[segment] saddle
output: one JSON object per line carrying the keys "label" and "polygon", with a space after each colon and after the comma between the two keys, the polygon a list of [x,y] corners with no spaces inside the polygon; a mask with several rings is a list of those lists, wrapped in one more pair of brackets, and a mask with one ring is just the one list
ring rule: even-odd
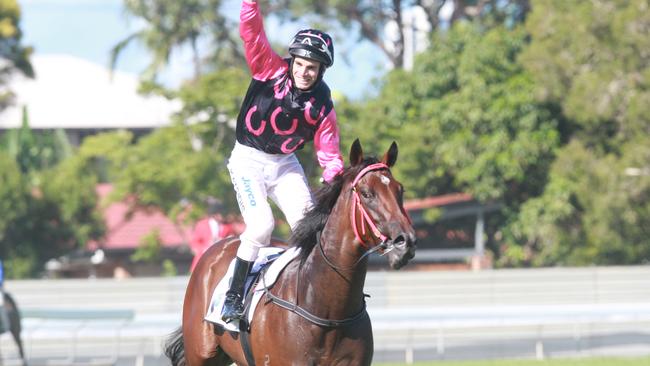
{"label": "saddle", "polygon": [[244,319],[240,322],[235,322],[225,323],[221,318],[221,312],[225,298],[225,294],[229,287],[229,283],[232,276],[234,265],[234,258],[225,275],[217,285],[214,290],[205,320],[232,332],[240,332],[240,330],[248,330],[250,324],[256,307],[265,291],[264,290],[271,287],[275,282],[281,272],[286,266],[290,262],[300,253],[300,249],[296,247],[292,247],[287,249],[272,247],[267,247],[261,249],[249,275],[246,281],[244,293],[244,308],[245,306]]}

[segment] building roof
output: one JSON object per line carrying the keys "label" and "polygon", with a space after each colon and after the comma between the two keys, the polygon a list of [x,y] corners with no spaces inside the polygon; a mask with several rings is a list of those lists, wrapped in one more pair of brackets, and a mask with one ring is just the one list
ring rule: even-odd
{"label": "building roof", "polygon": [[404,203],[404,208],[409,211],[426,209],[436,207],[441,207],[453,204],[469,202],[473,201],[473,197],[471,195],[464,193],[453,193],[439,196],[435,196],[418,199],[406,200]]}
{"label": "building roof", "polygon": [[54,129],[58,128],[73,129],[128,128],[155,128],[169,124],[171,115],[180,108],[180,102],[168,100],[159,96],[145,97],[137,93],[139,82],[137,76],[115,71],[112,76],[106,67],[76,57],[65,55],[35,55],[31,60],[36,75],[34,80],[16,74],[7,86],[16,96],[14,105],[0,113],[0,130],[19,127],[22,122],[22,108],[27,105],[30,127],[36,129]]}
{"label": "building roof", "polygon": [[[88,249],[93,250],[100,248],[107,249],[135,249],[141,244],[142,238],[149,234],[156,228],[159,232],[164,247],[176,247],[185,245],[189,243],[193,229],[192,225],[177,226],[159,210],[139,211],[129,215],[129,206],[124,202],[114,202],[102,209],[107,229],[107,234],[102,240],[89,242]],[[404,208],[410,212],[436,207],[449,209],[452,205],[476,203],[471,195],[464,193],[455,193],[444,195],[408,200],[404,204]],[[96,190],[101,204],[106,201],[113,188],[112,184],[98,184]],[[492,210],[492,205],[484,206]],[[464,212],[465,215],[475,213],[470,213]]]}
{"label": "building roof", "polygon": [[[163,246],[168,247],[176,247],[188,244],[192,230],[191,226],[178,227],[167,217],[160,210],[153,210],[146,212],[139,211],[128,216],[128,205],[123,202],[115,202],[106,207],[103,211],[107,229],[107,234],[102,240],[89,242],[88,249],[92,250],[100,248],[107,249],[131,249],[136,248],[140,245],[142,238],[150,234],[156,228],[159,232]],[[97,187],[97,192],[100,199],[100,203],[105,201],[113,188],[111,184],[99,184]]]}

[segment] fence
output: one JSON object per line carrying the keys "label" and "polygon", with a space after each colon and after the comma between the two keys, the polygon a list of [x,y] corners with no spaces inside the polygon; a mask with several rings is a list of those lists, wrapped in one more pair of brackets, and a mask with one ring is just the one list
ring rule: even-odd
{"label": "fence", "polygon": [[[371,272],[367,275],[365,292],[371,296],[368,300],[375,341],[375,361],[412,361],[416,360],[521,357],[552,357],[570,354],[650,354],[650,266],[627,267],[564,268],[470,272]],[[186,277],[116,280],[97,279],[89,280],[8,281],[5,288],[13,294],[24,314],[23,335],[30,360],[52,363],[98,363],[113,364],[122,357],[130,357],[139,365],[160,361],[163,340],[179,324]],[[12,358],[10,337],[3,335],[0,339],[5,358]]]}
{"label": "fence", "polygon": [[409,362],[415,359],[475,359],[518,357],[541,358],[567,355],[630,354],[650,354],[650,266],[629,267],[552,268],[546,269],[501,270],[474,272],[380,272],[367,277],[366,292],[372,296],[368,301],[373,323],[377,358]]}

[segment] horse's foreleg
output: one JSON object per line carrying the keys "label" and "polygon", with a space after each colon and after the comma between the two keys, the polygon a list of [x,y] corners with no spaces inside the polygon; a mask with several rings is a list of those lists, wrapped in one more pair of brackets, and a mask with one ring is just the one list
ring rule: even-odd
{"label": "horse's foreleg", "polygon": [[8,329],[10,331],[18,349],[21,360],[23,365],[27,366],[27,363],[24,352],[24,349],[21,337],[21,329],[22,331],[20,315],[16,304],[14,300],[8,293],[4,293],[4,304],[6,308],[2,311],[6,311],[6,315],[8,319],[9,326]]}
{"label": "horse's foreleg", "polygon": [[18,348],[19,354],[22,361],[23,366],[27,366],[27,361],[25,357],[23,345],[22,340],[20,335],[20,331],[16,332],[12,329],[12,335]]}

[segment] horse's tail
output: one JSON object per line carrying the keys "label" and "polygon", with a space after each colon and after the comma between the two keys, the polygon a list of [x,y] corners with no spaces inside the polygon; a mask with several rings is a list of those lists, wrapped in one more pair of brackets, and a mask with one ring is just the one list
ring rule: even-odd
{"label": "horse's tail", "polygon": [[185,357],[184,341],[182,331],[182,327],[180,327],[172,333],[167,340],[166,343],[164,352],[167,357],[171,360],[172,366],[186,366]]}

